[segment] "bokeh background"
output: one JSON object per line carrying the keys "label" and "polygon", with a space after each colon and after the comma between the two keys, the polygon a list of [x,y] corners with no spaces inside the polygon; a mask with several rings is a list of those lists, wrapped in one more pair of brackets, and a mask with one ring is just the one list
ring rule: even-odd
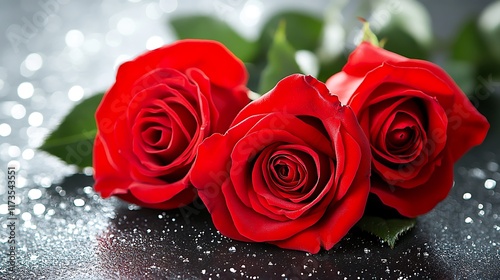
{"label": "bokeh background", "polygon": [[[6,216],[7,212],[6,175],[8,166],[18,166],[19,266],[18,279],[45,277],[52,279],[131,279],[137,276],[202,278],[231,277],[347,277],[375,275],[392,278],[399,277],[463,278],[472,273],[473,278],[493,278],[500,276],[500,194],[495,184],[500,178],[499,168],[500,48],[500,1],[482,0],[420,0],[331,0],[272,0],[132,0],[126,1],[21,0],[0,2],[0,216],[0,247],[7,248]],[[376,34],[388,39],[386,48],[410,57],[430,60],[444,67],[455,79],[474,104],[490,121],[492,128],[484,144],[473,150],[456,167],[456,184],[449,198],[434,211],[419,219],[418,225],[394,251],[356,231],[334,251],[313,257],[296,252],[285,252],[261,245],[245,245],[222,238],[212,227],[207,216],[199,211],[186,220],[182,211],[158,212],[136,208],[113,199],[103,201],[92,190],[91,167],[81,170],[37,149],[71,109],[82,100],[106,89],[113,83],[118,64],[149,50],[191,34],[209,38],[215,34],[192,23],[183,26],[170,24],[197,15],[207,16],[232,29],[247,43],[257,47],[244,58],[252,76],[250,87],[259,92],[259,74],[267,54],[258,48],[268,44],[282,12],[294,13],[287,25],[287,36],[296,51],[296,62],[304,73],[316,75],[323,80],[341,67],[358,41],[361,27],[358,17],[367,18]],[[242,52],[238,44],[225,37],[229,45],[234,44],[234,52]],[[84,156],[92,153],[88,145],[78,152]],[[0,272],[3,278],[6,267],[2,261]]]}

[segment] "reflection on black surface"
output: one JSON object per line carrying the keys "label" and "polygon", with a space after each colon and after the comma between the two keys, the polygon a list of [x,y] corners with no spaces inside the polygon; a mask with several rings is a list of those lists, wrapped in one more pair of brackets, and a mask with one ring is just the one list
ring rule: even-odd
{"label": "reflection on black surface", "polygon": [[[272,245],[234,241],[220,235],[214,228],[207,212],[196,204],[183,209],[167,211],[143,209],[114,200],[103,200],[85,187],[93,181],[90,176],[76,175],[68,178],[60,186],[55,185],[47,189],[47,207],[56,210],[49,220],[46,215],[32,218],[31,223],[37,225],[37,229],[23,228],[23,244],[26,248],[25,261],[19,264],[19,276],[23,279],[31,277],[94,279],[183,278],[233,278],[260,279],[277,278],[302,279],[310,277],[323,279],[328,278],[369,278],[373,276],[388,278],[406,277],[448,279],[473,275],[479,278],[491,278],[500,275],[500,257],[499,253],[500,221],[497,210],[500,204],[500,194],[495,189],[489,190],[479,185],[485,181],[477,176],[475,169],[462,165],[458,167],[457,183],[449,197],[429,214],[419,218],[417,226],[401,238],[393,250],[380,242],[377,238],[355,229],[330,251],[323,251],[316,255],[281,249]],[[77,198],[84,199],[86,208],[69,204]],[[464,192],[470,192],[472,198],[465,201],[461,198]],[[467,162],[473,162],[476,157],[470,156]],[[466,216],[472,219],[472,223],[466,223]],[[65,190],[64,196],[60,195],[61,190]]]}

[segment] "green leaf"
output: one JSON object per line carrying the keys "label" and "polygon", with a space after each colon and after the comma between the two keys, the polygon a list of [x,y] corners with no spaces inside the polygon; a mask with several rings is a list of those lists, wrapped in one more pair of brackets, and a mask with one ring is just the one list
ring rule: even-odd
{"label": "green leaf", "polygon": [[264,94],[275,86],[277,82],[288,75],[301,72],[301,71],[295,59],[295,49],[288,43],[285,33],[285,23],[283,22],[278,29],[274,37],[274,40],[268,52],[268,63],[263,71],[262,71],[259,88],[259,93]]}
{"label": "green leaf", "polygon": [[275,35],[282,21],[286,22],[287,29],[285,35],[290,45],[297,50],[306,50],[315,51],[319,45],[322,33],[324,23],[322,19],[315,16],[300,12],[286,11],[287,12],[282,12],[275,15],[267,21],[263,28],[259,39],[259,43],[262,50],[266,51],[275,39]]}
{"label": "green leaf", "polygon": [[196,15],[176,18],[171,20],[170,23],[172,26],[179,39],[208,39],[218,41],[225,45],[230,50],[240,59],[245,62],[252,61],[257,52],[257,43],[249,41],[241,36],[225,22],[208,16]]}
{"label": "green leaf", "polygon": [[473,95],[474,91],[476,79],[476,70],[474,66],[470,62],[450,60],[445,62],[443,66],[444,70],[448,73],[462,90],[468,95]]}
{"label": "green leaf", "polygon": [[384,48],[383,47],[383,45],[381,45],[377,37],[370,28],[370,24],[365,19],[361,18],[358,18],[362,21],[363,25],[363,32],[362,41],[365,41],[370,43],[375,46]]}
{"label": "green leaf", "polygon": [[472,63],[476,65],[480,64],[486,61],[489,56],[489,52],[486,43],[481,34],[477,25],[476,18],[465,23],[462,27],[452,46],[452,58],[455,60],[464,61]]}
{"label": "green leaf", "polygon": [[364,216],[356,225],[363,230],[372,234],[380,238],[385,242],[392,248],[394,248],[395,243],[401,235],[414,227],[416,223],[416,219],[384,219],[379,217],[369,216]]}
{"label": "green leaf", "polygon": [[40,148],[40,149],[58,157],[69,164],[73,164],[81,168],[92,166],[92,153],[94,140],[97,130],[94,115],[97,108],[104,94],[100,93],[84,100],[73,108],[71,112],[66,116],[58,127],[48,137]]}

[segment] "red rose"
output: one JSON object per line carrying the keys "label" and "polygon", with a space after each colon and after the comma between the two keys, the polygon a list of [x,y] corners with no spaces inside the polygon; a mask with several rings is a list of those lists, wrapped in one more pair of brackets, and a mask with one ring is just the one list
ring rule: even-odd
{"label": "red rose", "polygon": [[218,42],[198,40],[184,40],[146,53],[120,66],[115,83],[106,93],[96,113],[96,118],[98,131],[94,148],[95,189],[104,197],[115,195],[127,201],[147,207],[168,209],[182,206],[191,202],[197,195],[189,180],[189,175],[199,144],[212,133],[225,131],[240,109],[249,102],[246,89],[247,73],[243,64],[222,45]]}
{"label": "red rose", "polygon": [[322,248],[331,249],[362,216],[369,191],[370,155],[369,144],[351,110],[341,105],[337,97],[330,94],[325,85],[310,76],[292,75],[279,82],[275,88],[243,109],[235,119],[229,130],[224,135],[215,134],[205,140],[199,148],[199,153],[194,165],[191,179],[212,216],[216,228],[223,234],[231,238],[243,241],[268,242],[284,248],[302,250],[315,253]]}
{"label": "red rose", "polygon": [[341,102],[351,107],[357,116],[362,128],[370,140],[372,152],[372,174],[371,191],[379,197],[383,203],[396,209],[404,216],[414,217],[428,212],[446,197],[453,183],[453,165],[467,150],[483,141],[489,127],[487,120],[477,112],[465,95],[448,75],[440,68],[431,62],[406,58],[364,42],[352,54],[341,72],[332,76],[327,82],[327,86],[333,93],[338,95]]}

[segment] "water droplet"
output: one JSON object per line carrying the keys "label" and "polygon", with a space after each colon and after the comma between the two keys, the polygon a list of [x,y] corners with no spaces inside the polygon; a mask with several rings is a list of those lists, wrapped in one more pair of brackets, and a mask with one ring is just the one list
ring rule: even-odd
{"label": "water droplet", "polygon": [[33,213],[36,215],[42,215],[45,211],[46,208],[45,205],[41,204],[42,203],[38,203],[33,206]]}
{"label": "water droplet", "polygon": [[486,181],[485,179],[484,185],[486,189],[494,189],[496,186],[496,181],[492,179],[487,179]]}
{"label": "water droplet", "polygon": [[370,253],[370,249],[366,248],[364,248],[364,253],[366,254]]}
{"label": "water droplet", "polygon": [[76,199],[75,199],[73,203],[74,203],[75,206],[80,207],[85,205],[85,201],[82,199],[78,198]]}
{"label": "water droplet", "polygon": [[28,197],[32,200],[34,200],[39,199],[42,195],[42,194],[41,190],[37,189],[31,189],[28,193]]}
{"label": "water droplet", "polygon": [[83,192],[86,194],[90,194],[94,191],[93,190],[91,186],[87,186],[83,188]]}
{"label": "water droplet", "polygon": [[229,252],[233,252],[232,253],[236,252],[236,248],[233,246],[229,248]]}
{"label": "water droplet", "polygon": [[465,223],[469,223],[467,224],[473,223],[473,219],[470,217],[466,217],[465,219]]}
{"label": "water droplet", "polygon": [[204,269],[202,269],[201,272],[203,275],[206,274],[206,270]]}
{"label": "water droplet", "polygon": [[472,195],[469,193],[464,193],[463,195],[463,199],[466,200],[467,200],[471,199]]}

